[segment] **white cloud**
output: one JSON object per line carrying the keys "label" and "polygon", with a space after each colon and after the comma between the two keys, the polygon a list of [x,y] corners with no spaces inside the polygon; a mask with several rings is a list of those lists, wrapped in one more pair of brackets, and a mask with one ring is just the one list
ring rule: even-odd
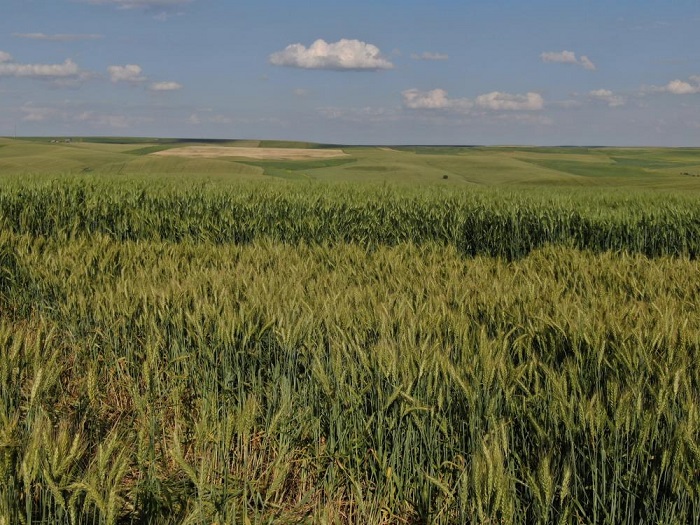
{"label": "white cloud", "polygon": [[700,83],[697,83],[697,77],[691,77],[696,83],[696,85],[677,79],[669,82],[662,90],[672,94],[680,95],[700,93]]}
{"label": "white cloud", "polygon": [[20,38],[49,41],[58,42],[67,42],[83,40],[93,40],[103,38],[103,36],[99,34],[57,34],[49,35],[42,33],[13,33],[13,36]]}
{"label": "white cloud", "polygon": [[12,55],[6,52],[2,51],[0,51],[0,63],[9,62],[13,61],[12,60]]}
{"label": "white cloud", "polygon": [[524,95],[512,94],[500,92],[493,92],[478,96],[474,102],[466,98],[450,98],[444,89],[435,89],[428,91],[421,91],[417,89],[410,89],[402,92],[404,108],[414,109],[449,110],[463,112],[467,112],[476,106],[482,109],[497,111],[530,111],[541,110],[544,106],[544,100],[538,93],[530,92]]}
{"label": "white cloud", "polygon": [[432,61],[444,61],[449,59],[449,56],[447,54],[428,52],[424,52],[420,54],[411,54],[411,59],[415,60]]}
{"label": "white cloud", "polygon": [[582,55],[579,62],[585,69],[590,70],[595,70],[596,68],[595,64],[586,56]]}
{"label": "white cloud", "polygon": [[171,8],[183,5],[189,3],[194,0],[83,0],[90,4],[101,5],[113,5],[120,9],[151,8]]}
{"label": "white cloud", "polygon": [[473,107],[473,103],[469,99],[463,98],[459,98],[453,99],[448,97],[448,92],[443,89],[435,89],[428,91],[421,91],[417,89],[410,89],[402,92],[404,107],[411,109],[431,109],[436,110],[447,109],[459,111],[467,111]]}
{"label": "white cloud", "polygon": [[62,64],[22,64],[11,62],[11,57],[6,54],[5,60],[0,60],[0,76],[26,77],[31,78],[54,79],[77,78],[81,76],[81,72],[77,64],[69,59],[65,60]]}
{"label": "white cloud", "polygon": [[182,89],[182,85],[176,82],[170,81],[166,81],[164,82],[155,82],[150,85],[150,90],[159,92],[166,91],[174,91]]}
{"label": "white cloud", "polygon": [[619,95],[615,95],[612,91],[605,89],[599,89],[588,92],[589,98],[596,100],[601,101],[605,103],[610,107],[616,107],[623,106],[626,102],[625,98]]}
{"label": "white cloud", "polygon": [[376,46],[357,40],[342,39],[334,43],[328,43],[319,38],[308,48],[298,43],[287,46],[283,51],[275,52],[269,56],[270,63],[277,66],[284,66],[308,69],[356,70],[376,70],[393,68],[393,64],[381,54],[380,50]]}
{"label": "white cloud", "polygon": [[295,88],[292,93],[296,96],[299,97],[304,97],[309,95],[309,90],[301,88]]}
{"label": "white cloud", "polygon": [[542,62],[562,63],[577,64],[578,61],[574,52],[565,50],[560,52],[544,52],[540,55]]}
{"label": "white cloud", "polygon": [[595,70],[596,66],[587,56],[583,55],[578,59],[574,51],[564,51],[558,52],[545,52],[541,53],[540,57],[543,62],[550,63],[558,63],[579,65],[588,70]]}
{"label": "white cloud", "polygon": [[141,75],[143,69],[139,66],[134,64],[129,64],[122,66],[110,66],[107,68],[110,76],[110,80],[114,83],[122,82],[137,83],[146,81],[146,77]]}
{"label": "white cloud", "polygon": [[449,107],[449,100],[447,96],[447,91],[440,89],[436,89],[426,92],[415,89],[410,89],[402,92],[404,106],[405,106],[411,109],[444,109]]}
{"label": "white cloud", "polygon": [[662,86],[643,86],[639,93],[643,95],[651,93],[669,93],[675,95],[684,95],[700,93],[700,75],[694,75],[689,77],[688,81],[677,79],[673,80]]}
{"label": "white cloud", "polygon": [[544,100],[538,93],[530,92],[524,95],[512,94],[495,91],[487,94],[481,95],[476,98],[476,105],[481,108],[498,111],[502,110],[521,111],[530,111],[541,110],[544,106]]}

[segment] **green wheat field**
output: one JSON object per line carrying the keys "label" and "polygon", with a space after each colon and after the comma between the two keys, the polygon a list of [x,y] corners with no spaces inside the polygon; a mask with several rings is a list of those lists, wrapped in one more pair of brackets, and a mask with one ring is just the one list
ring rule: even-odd
{"label": "green wheat field", "polygon": [[208,145],[203,141],[74,137],[70,142],[36,139],[0,139],[0,524],[700,524],[700,149],[409,147],[350,147],[270,141],[216,141],[215,147],[344,149],[345,157],[289,161],[239,158],[185,158],[154,155],[171,148]]}

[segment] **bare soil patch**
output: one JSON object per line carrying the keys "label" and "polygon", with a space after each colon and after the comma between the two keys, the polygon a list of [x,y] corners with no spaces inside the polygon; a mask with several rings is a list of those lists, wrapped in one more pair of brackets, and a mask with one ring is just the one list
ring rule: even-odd
{"label": "bare soil patch", "polygon": [[164,156],[172,156],[192,158],[206,158],[237,157],[264,160],[302,160],[335,158],[349,156],[340,149],[302,149],[280,148],[261,148],[206,146],[190,146],[179,148],[174,148],[153,153],[153,155]]}

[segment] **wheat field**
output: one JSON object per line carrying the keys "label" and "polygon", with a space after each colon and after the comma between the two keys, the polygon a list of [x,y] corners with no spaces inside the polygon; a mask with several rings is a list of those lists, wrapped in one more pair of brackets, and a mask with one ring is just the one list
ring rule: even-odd
{"label": "wheat field", "polygon": [[174,179],[116,178],[91,174],[5,179],[0,187],[0,524],[249,524],[258,523],[361,524],[700,523],[700,210],[697,193],[667,189],[433,187],[378,184],[230,181],[218,183]]}

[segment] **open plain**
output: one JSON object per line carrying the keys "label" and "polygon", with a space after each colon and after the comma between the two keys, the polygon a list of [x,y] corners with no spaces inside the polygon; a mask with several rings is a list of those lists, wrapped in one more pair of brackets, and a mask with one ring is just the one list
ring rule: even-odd
{"label": "open plain", "polygon": [[0,524],[28,523],[356,523],[700,523],[700,149],[350,146],[274,142],[72,137],[66,139],[0,139]]}

